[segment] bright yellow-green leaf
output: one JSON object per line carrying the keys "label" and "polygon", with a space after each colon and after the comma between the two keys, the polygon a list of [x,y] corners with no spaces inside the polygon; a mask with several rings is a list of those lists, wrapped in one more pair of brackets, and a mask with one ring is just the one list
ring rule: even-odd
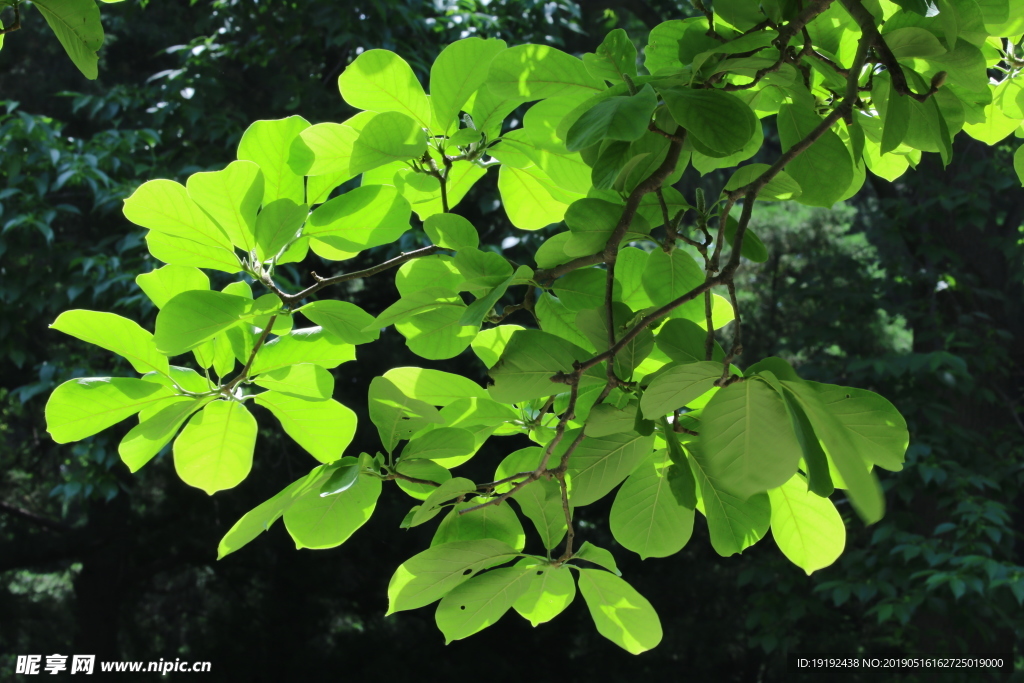
{"label": "bright yellow-green leaf", "polygon": [[662,638],[662,629],[659,618],[650,603],[624,580],[609,572],[591,569],[579,569],[579,587],[599,633],[632,654],[640,654],[658,645]]}
{"label": "bright yellow-green leaf", "polygon": [[387,614],[425,606],[441,598],[481,569],[511,560],[518,554],[515,549],[500,541],[489,539],[457,541],[432,547],[414,556],[399,566],[390,581],[388,589],[389,603]]}
{"label": "bright yellow-green leaf", "polygon": [[831,565],[842,553],[845,546],[846,530],[842,518],[831,501],[808,490],[807,481],[798,474],[782,486],[768,491],[771,504],[771,531],[779,547],[789,560],[801,568],[809,575],[815,571]]}
{"label": "bright yellow-green leaf", "polygon": [[497,569],[478,575],[457,586],[440,601],[435,616],[437,625],[444,635],[447,643],[468,637],[494,623],[510,609],[515,601],[523,595],[530,584],[530,579],[533,572],[532,567],[518,565],[514,567]]}
{"label": "bright yellow-green leaf", "polygon": [[351,107],[378,112],[400,112],[414,119],[420,127],[425,129],[430,127],[431,115],[429,102],[420,84],[408,63],[396,54],[387,50],[375,49],[362,52],[344,71],[339,77],[338,82],[342,97]]}
{"label": "bright yellow-green leaf", "polygon": [[[644,436],[634,431],[597,438],[585,437],[569,458],[568,472],[573,482],[573,488],[570,494],[570,500],[575,507],[591,504],[607,494],[633,471],[653,450],[653,436]],[[569,439],[568,434],[561,443],[566,443]]]}
{"label": "bright yellow-green leaf", "polygon": [[308,452],[322,462],[327,463],[340,459],[346,447],[351,443],[356,427],[356,414],[345,406],[332,399],[322,399],[274,390],[257,395],[255,402],[271,411],[277,417],[286,433]]}
{"label": "bright yellow-green leaf", "polygon": [[74,310],[61,313],[50,327],[82,340],[118,354],[128,360],[136,371],[143,373],[154,371],[165,374],[169,371],[167,357],[157,350],[153,335],[133,321],[112,313],[83,310]]}
{"label": "bright yellow-green leaf", "polygon": [[208,290],[210,286],[209,277],[198,268],[178,265],[166,265],[158,269],[138,275],[135,280],[157,308],[161,308],[172,298],[183,291],[198,290]]}
{"label": "bright yellow-green leaf", "polygon": [[223,229],[234,245],[249,253],[255,246],[255,229],[257,212],[263,200],[264,190],[263,174],[256,163],[249,161],[234,161],[221,171],[194,174],[187,179],[186,186],[189,196]]}
{"label": "bright yellow-green leaf", "polygon": [[232,488],[242,482],[251,470],[257,431],[256,420],[241,402],[230,400],[218,400],[206,405],[201,412],[192,417],[174,443],[173,450],[175,468],[179,476],[185,483],[203,490],[211,495],[218,491]]}
{"label": "bright yellow-green leaf", "polygon": [[335,495],[321,496],[319,486],[310,486],[283,512],[284,522],[298,549],[304,548],[319,549],[336,547],[346,540],[371,517],[382,488],[382,483],[379,478],[368,475],[360,475],[355,485]]}
{"label": "bright yellow-green leaf", "polygon": [[302,131],[309,127],[309,123],[300,116],[294,115],[283,119],[255,121],[244,133],[239,143],[237,154],[238,159],[252,161],[259,165],[264,178],[264,193],[262,204],[266,206],[279,199],[289,199],[296,204],[302,204],[305,200],[304,175],[309,165],[297,165],[291,160],[292,146]]}
{"label": "bright yellow-green leaf", "polygon": [[434,110],[437,127],[441,130],[447,130],[472,94],[477,91],[487,78],[493,58],[507,47],[504,40],[471,37],[453,42],[440,52],[430,69],[430,102]]}
{"label": "bright yellow-green leaf", "polygon": [[319,327],[296,329],[265,344],[259,350],[251,368],[250,375],[256,375],[299,363],[314,363],[328,369],[332,369],[345,362],[355,360],[355,347],[345,342]]}
{"label": "bright yellow-green leaf", "polygon": [[219,248],[231,252],[233,247],[229,237],[199,206],[188,194],[185,186],[170,180],[159,179],[146,182],[124,201],[124,215],[132,222],[155,232],[192,241],[209,248]]}
{"label": "bright yellow-green leaf", "polygon": [[526,590],[513,604],[513,608],[534,626],[548,622],[566,609],[576,596],[576,586],[568,566],[552,567],[548,565],[538,565],[535,560],[525,559],[521,563],[530,565],[529,583]]}
{"label": "bright yellow-green leaf", "polygon": [[97,433],[145,409],[158,405],[174,396],[174,390],[160,384],[132,378],[81,378],[70,380],[60,385],[50,396],[45,408],[47,430],[56,443],[66,443],[79,440]]}
{"label": "bright yellow-green leaf", "polygon": [[199,399],[195,398],[182,397],[165,405],[161,404],[140,414],[140,423],[127,433],[118,446],[118,452],[122,460],[133,474],[159,453],[162,448],[175,436],[188,417],[211,401],[213,397]]}

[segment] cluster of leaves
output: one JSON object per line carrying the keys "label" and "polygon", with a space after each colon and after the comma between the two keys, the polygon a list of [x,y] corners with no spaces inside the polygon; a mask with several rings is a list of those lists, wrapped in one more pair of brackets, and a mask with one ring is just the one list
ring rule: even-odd
{"label": "cluster of leaves", "polygon": [[[687,543],[697,509],[706,516],[713,548],[725,557],[744,550],[771,530],[783,553],[809,573],[837,559],[846,529],[828,496],[841,487],[865,522],[880,520],[885,506],[872,466],[899,471],[908,442],[906,424],[888,401],[869,391],[804,381],[780,358],[767,358],[741,371],[731,363],[742,350],[733,276],[742,256],[763,261],[764,247],[748,227],[756,199],[827,206],[858,191],[867,170],[886,178],[933,150],[948,161],[952,136],[962,128],[984,140],[1007,109],[995,104],[977,37],[1013,81],[1013,43],[996,39],[1015,27],[956,3],[930,17],[886,3],[865,6],[853,1],[809,7],[717,8],[717,15],[663,24],[651,33],[641,76],[634,46],[617,30],[582,61],[550,47],[467,38],[446,48],[431,67],[429,97],[405,61],[384,49],[363,52],[339,78],[342,97],[362,112],[342,123],[309,124],[300,117],[254,123],[240,140],[238,160],[219,172],[194,174],[185,185],[159,180],[144,184],[124,205],[127,218],[147,229],[150,253],[168,265],[137,280],[158,309],[155,335],[113,314],[79,310],[60,315],[53,327],[124,356],[143,377],[75,379],[56,389],[47,406],[48,430],[57,442],[77,441],[138,413],[141,421],[120,444],[121,457],[135,471],[174,439],[174,462],[181,479],[210,493],[234,486],[249,473],[257,427],[245,403],[264,405],[321,465],[239,520],[220,544],[221,557],[242,547],[281,517],[299,547],[334,547],[369,519],[385,480],[419,500],[402,525],[421,525],[450,507],[429,548],[400,566],[388,587],[392,613],[440,601],[437,623],[449,641],[478,632],[513,607],[535,624],[554,618],[575,595],[566,567],[573,568],[599,632],[634,654],[656,646],[662,631],[651,605],[619,577],[611,554],[590,544],[574,549],[573,509],[594,503],[619,486],[609,523],[618,543],[644,557],[673,555]],[[369,410],[385,453],[343,456],[356,428],[352,411],[333,400],[330,372],[393,324],[414,353],[431,360],[452,358],[471,346],[495,382],[486,389],[462,377],[421,368],[397,368],[370,383]],[[564,221],[567,229],[548,238],[535,255],[536,269],[481,248],[475,226],[450,212],[491,166],[498,166],[498,192],[511,223],[527,231]],[[415,211],[433,245],[365,270],[321,279],[300,293],[286,294],[274,280],[275,268],[313,253],[340,262],[405,234]],[[764,145],[759,118],[775,114],[784,153],[773,165],[750,163],[737,169],[711,205],[699,192],[691,203],[671,186],[689,163],[699,169],[729,168],[754,156]],[[327,287],[395,268],[400,299],[374,317],[349,302],[309,298]],[[525,434],[539,445],[509,453],[486,484],[450,475],[492,436]],[[524,555],[525,535],[508,498],[534,523],[547,553]],[[244,275],[245,279],[213,292],[203,268]],[[733,320],[732,350],[719,347],[713,332]],[[533,100],[520,129],[502,124],[515,109]],[[521,302],[494,311],[512,286],[525,289]],[[501,324],[522,309],[538,327]],[[190,352],[200,372],[169,363],[171,358]],[[694,238],[680,231],[687,211],[695,213]],[[334,197],[335,188],[361,175],[361,186]],[[550,551],[565,538],[565,551],[555,559]],[[292,329],[300,315],[315,325]],[[251,283],[269,290],[255,299]]]}

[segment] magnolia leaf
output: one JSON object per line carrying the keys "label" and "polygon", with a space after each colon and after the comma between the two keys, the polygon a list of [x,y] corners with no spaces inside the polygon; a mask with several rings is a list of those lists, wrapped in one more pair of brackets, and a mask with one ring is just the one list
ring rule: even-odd
{"label": "magnolia leaf", "polygon": [[647,600],[622,579],[609,572],[591,569],[579,569],[578,581],[580,590],[587,604],[596,627],[599,633],[632,654],[639,654],[655,647],[662,640],[662,628],[657,614]]}
{"label": "magnolia leaf", "polygon": [[179,476],[185,483],[203,490],[210,495],[218,491],[232,488],[242,482],[251,470],[257,433],[257,424],[255,419],[242,403],[234,400],[218,400],[206,405],[201,412],[193,416],[175,441],[173,448],[175,468]]}

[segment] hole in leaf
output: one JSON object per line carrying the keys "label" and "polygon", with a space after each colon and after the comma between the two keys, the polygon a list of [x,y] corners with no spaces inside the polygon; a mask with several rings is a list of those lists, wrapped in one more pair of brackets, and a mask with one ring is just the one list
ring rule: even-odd
{"label": "hole in leaf", "polygon": [[540,576],[541,575],[544,573],[542,570],[538,570],[536,573],[536,575]]}
{"label": "hole in leaf", "polygon": [[473,571],[473,569],[466,569],[463,574],[466,575],[468,575],[472,573]]}
{"label": "hole in leaf", "polygon": [[846,398],[848,399],[852,397],[848,394],[846,394]]}
{"label": "hole in leaf", "polygon": [[460,610],[463,610],[463,612],[466,608],[466,606],[464,605],[460,607]]}

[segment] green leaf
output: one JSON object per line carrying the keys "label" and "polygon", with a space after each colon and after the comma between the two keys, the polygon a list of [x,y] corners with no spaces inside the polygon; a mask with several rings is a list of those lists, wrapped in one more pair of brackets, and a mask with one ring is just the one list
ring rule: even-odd
{"label": "green leaf", "polygon": [[94,80],[98,77],[98,57],[97,53],[105,39],[97,4],[92,0],[36,0],[33,4],[38,8],[73,62],[87,79]]}
{"label": "green leaf", "polygon": [[393,186],[367,185],[356,189],[328,201],[315,209],[309,218],[302,234],[314,238],[312,247],[318,254],[317,243],[321,242],[336,250],[347,252],[354,255],[362,250],[394,242],[408,230],[411,211],[409,204]]}
{"label": "green leaf", "polygon": [[706,517],[712,546],[719,555],[726,557],[739,553],[762,538],[769,529],[771,512],[769,498],[766,493],[758,493],[744,500],[718,488],[715,481],[708,477],[704,468],[698,441],[687,444],[687,448],[692,456],[689,460],[700,494],[702,509]]}
{"label": "green leaf", "polygon": [[[654,436],[643,436],[636,433],[624,433],[598,438],[585,437],[569,458],[568,473],[572,477],[573,485],[570,495],[570,501],[576,507],[588,505],[602,498],[631,473],[653,450]],[[571,442],[567,434],[563,439],[563,445]]]}
{"label": "green leaf", "polygon": [[782,485],[796,473],[802,451],[781,396],[765,382],[752,379],[736,382],[720,389],[702,411],[700,433],[701,466],[716,488],[746,499],[755,494]]}
{"label": "green leaf", "polygon": [[[768,252],[767,248],[757,235],[748,227],[745,232],[743,244],[741,248],[741,255],[753,262],[758,263],[762,263],[768,260]],[[732,244],[738,227],[738,222],[731,217],[727,219],[725,234],[725,239],[727,243]]]}
{"label": "green leaf", "polygon": [[498,187],[503,205],[510,221],[515,227],[525,230],[536,230],[551,224],[561,221],[569,204],[555,198],[550,191],[558,189],[549,176],[536,166],[520,169],[502,164],[499,169]]}
{"label": "green leaf", "polygon": [[629,431],[633,428],[635,419],[635,405],[628,406],[624,409],[620,409],[611,404],[602,403],[594,406],[587,417],[584,429],[587,437],[600,437]]}
{"label": "green leaf", "polygon": [[461,299],[451,291],[441,288],[434,287],[415,291],[403,297],[380,313],[372,324],[366,326],[363,331],[379,330],[393,324],[436,309],[444,307],[457,308],[460,316],[464,305]]}
{"label": "green leaf", "polygon": [[169,405],[159,404],[151,409],[145,410],[140,416],[140,423],[127,433],[118,446],[118,452],[122,460],[133,474],[161,451],[177,433],[188,417],[211,401],[214,397],[198,398],[182,397]]}
{"label": "green leaf", "polygon": [[390,581],[388,589],[389,603],[387,614],[425,606],[441,598],[481,569],[506,562],[518,555],[517,551],[503,542],[492,539],[457,541],[432,547],[414,556],[399,566]]}
{"label": "green leaf", "polygon": [[150,373],[142,377],[143,380],[157,383],[177,390],[179,386],[186,391],[199,394],[211,391],[214,387],[211,381],[191,369],[171,365],[168,374]]}
{"label": "green leaf", "polygon": [[305,190],[304,175],[307,168],[293,167],[290,158],[292,145],[302,131],[309,127],[309,123],[300,116],[295,115],[278,120],[265,120],[257,121],[250,125],[244,133],[239,143],[237,154],[238,159],[252,161],[259,165],[264,178],[264,192],[262,203],[264,207],[279,199],[289,199],[300,206],[305,200]]}
{"label": "green leaf", "polygon": [[845,546],[846,530],[842,519],[832,502],[827,498],[816,495],[807,489],[807,481],[798,474],[782,486],[768,491],[771,504],[771,531],[779,547],[789,560],[801,568],[809,575],[815,571],[831,565],[842,553]]}
{"label": "green leaf", "polygon": [[184,291],[197,290],[208,290],[210,286],[209,277],[198,268],[176,265],[166,265],[158,269],[137,276],[135,281],[159,310],[174,296]]}
{"label": "green leaf", "polygon": [[645,85],[636,95],[611,97],[600,102],[583,114],[570,128],[567,134],[566,147],[569,151],[577,151],[603,140],[613,140],[630,141],[637,140],[647,132],[648,124],[658,103],[657,95],[649,85]]}
{"label": "green leaf", "polygon": [[279,198],[266,205],[256,218],[254,230],[257,257],[262,262],[277,258],[283,261],[278,255],[283,249],[294,242],[308,215],[308,205],[298,204],[289,198]]}
{"label": "green leaf", "polygon": [[157,351],[153,335],[141,327],[135,322],[112,313],[83,310],[72,310],[60,314],[50,327],[57,330],[120,355],[129,361],[137,372],[144,373],[155,371],[165,374],[169,373],[167,357]]}
{"label": "green leaf", "polygon": [[645,51],[645,65],[650,73],[655,74],[660,70],[673,71],[689,66],[695,56],[701,52],[717,48],[721,44],[707,35],[709,27],[706,17],[696,17],[691,19],[667,21],[655,26],[651,31]]}
{"label": "green leaf", "polygon": [[[576,314],[576,325],[585,334],[596,351],[603,352],[609,349],[609,340],[612,335],[617,342],[630,332],[636,317],[628,307],[618,302],[613,302],[613,320],[610,326],[606,307],[581,311]],[[618,377],[628,379],[632,377],[632,372],[650,353],[654,347],[653,333],[649,329],[645,329],[621,348],[620,352],[614,357],[614,369]]]}
{"label": "green leaf", "polygon": [[515,332],[505,348],[500,359],[488,372],[495,382],[488,390],[491,398],[501,403],[518,403],[566,391],[563,385],[552,382],[551,378],[559,372],[568,373],[573,371],[574,358],[570,345],[558,337],[538,330],[523,329]]}
{"label": "green leaf", "polygon": [[683,407],[712,389],[722,373],[722,364],[717,361],[699,361],[685,364],[669,369],[655,378],[643,393],[640,404],[645,418],[653,420],[671,413],[675,410]]}
{"label": "green leaf", "polygon": [[396,54],[387,50],[373,49],[362,52],[350,63],[339,77],[338,82],[342,97],[353,108],[381,112],[400,112],[415,120],[418,126],[425,129],[430,127],[431,115],[429,102],[420,84],[408,63]]}
{"label": "green leaf", "polygon": [[1014,169],[1023,187],[1024,185],[1024,144],[1020,147],[1018,147],[1013,156],[1013,163]]}
{"label": "green leaf", "polygon": [[349,171],[351,173],[361,173],[397,161],[403,162],[421,157],[427,149],[427,140],[426,135],[419,122],[400,112],[390,111],[379,114],[368,121],[354,142]]}
{"label": "green leaf", "polygon": [[491,368],[499,359],[501,354],[514,333],[518,330],[525,329],[517,325],[500,325],[495,327],[483,330],[478,333],[471,343],[473,351],[486,367]]}
{"label": "green leaf", "polygon": [[388,452],[392,452],[399,441],[407,439],[413,434],[430,424],[444,423],[438,411],[428,403],[408,397],[391,381],[382,377],[375,377],[371,382],[369,390],[369,412],[370,418],[377,428],[383,445]]}
{"label": "green leaf", "polygon": [[789,390],[806,416],[831,465],[835,466],[847,487],[852,505],[867,525],[879,521],[884,514],[885,501],[879,482],[873,473],[869,472],[867,464],[859,453],[850,431],[823,402],[822,397],[816,389],[808,383],[783,381],[785,388]]}
{"label": "green leaf", "polygon": [[[796,201],[812,206],[830,207],[842,197],[855,178],[852,160],[846,146],[835,132],[830,129],[785,167],[785,171],[800,185],[802,192]],[[810,105],[796,104],[783,104],[776,118],[783,150],[787,151],[814,130],[822,121]]]}
{"label": "green leaf", "polygon": [[233,253],[232,243],[227,235],[199,206],[188,194],[185,186],[170,180],[157,179],[146,182],[124,201],[123,214],[132,222],[155,232],[196,242],[209,250],[221,249]]}
{"label": "green leaf", "polygon": [[368,331],[363,331],[369,326],[373,324],[373,317],[362,309],[354,304],[348,302],[335,300],[320,300],[306,305],[297,310],[310,320],[346,343],[355,345],[369,343],[379,338],[379,330],[375,328]]}
{"label": "green leaf", "polygon": [[911,123],[911,107],[909,97],[901,95],[891,87],[891,75],[887,72],[882,72],[874,79],[872,91],[872,100],[882,117],[882,133],[880,143],[879,156],[884,155],[896,149],[904,141]]}
{"label": "green leaf", "polygon": [[659,618],[650,603],[624,580],[611,573],[600,570],[580,569],[578,581],[580,590],[586,602],[596,627],[599,633],[632,654],[639,654],[655,647],[662,640],[662,629]]}
{"label": "green leaf", "polygon": [[277,494],[244,515],[233,525],[221,540],[218,546],[218,560],[238,550],[256,538],[270,527],[294,502],[298,497],[310,490],[318,490],[320,484],[330,476],[324,466],[318,466],[307,475],[290,484]]}
{"label": "green leaf", "polygon": [[[690,320],[680,319],[671,319],[662,326],[655,337],[655,342],[658,348],[668,356],[671,360],[682,363],[693,363],[705,360],[705,352],[706,330]],[[724,360],[725,352],[716,340],[714,348],[712,359],[718,361]]]}
{"label": "green leaf", "polygon": [[719,156],[726,156],[742,149],[755,134],[755,129],[760,123],[750,108],[735,96],[718,89],[662,88],[660,92],[674,120],[701,143]]}
{"label": "green leaf", "polygon": [[546,623],[564,611],[574,599],[576,592],[575,582],[567,565],[556,567],[541,565],[533,565],[534,560],[524,559],[522,564],[531,563],[530,582],[526,590],[513,604],[513,608],[535,627],[542,623]]}
{"label": "green leaf", "polygon": [[479,293],[483,293],[505,282],[513,273],[512,265],[501,255],[493,252],[475,249],[465,248],[458,252],[453,263],[466,280],[461,289]]}
{"label": "green leaf", "polygon": [[702,284],[705,278],[704,272],[693,258],[682,249],[675,249],[669,254],[660,249],[655,249],[650,254],[642,276],[643,286],[651,301],[657,306],[666,304],[682,296]]}
{"label": "green leaf", "polygon": [[371,517],[382,489],[381,480],[375,476],[361,475],[355,485],[336,495],[321,496],[319,487],[310,486],[284,512],[284,524],[295,542],[297,549],[306,548],[319,549],[336,547],[344,542]]}
{"label": "green leaf", "polygon": [[606,276],[605,271],[595,268],[583,268],[572,271],[555,281],[553,291],[563,305],[571,311],[577,311],[595,308],[603,305],[605,296]]}
{"label": "green leaf", "polygon": [[356,415],[348,408],[332,399],[323,399],[275,391],[269,391],[256,395],[255,402],[271,411],[278,419],[287,434],[308,452],[322,462],[327,463],[340,459],[346,447],[351,443],[356,427]]}
{"label": "green leaf", "polygon": [[466,248],[477,248],[479,244],[479,236],[475,227],[465,218],[456,214],[444,213],[438,213],[427,218],[424,222],[423,228],[430,239],[435,245],[445,248],[459,250]]}
{"label": "green leaf", "polygon": [[[783,201],[796,198],[801,194],[801,189],[798,183],[785,172],[781,171],[759,191],[757,199],[764,201]],[[755,163],[742,166],[735,171],[726,184],[724,190],[731,191],[744,187],[758,179],[764,172],[770,168],[769,164]]]}
{"label": "green leaf", "polygon": [[617,576],[621,575],[613,556],[608,550],[598,547],[587,541],[582,544],[578,550],[574,553],[573,558],[587,561],[597,565],[613,573]]}
{"label": "green leaf", "polygon": [[355,360],[354,346],[345,342],[319,327],[296,329],[263,345],[258,352],[250,370],[250,375],[256,375],[300,363],[312,363],[331,369],[345,362]]}
{"label": "green leaf", "polygon": [[232,488],[242,482],[251,470],[257,433],[257,422],[242,403],[234,400],[218,400],[206,405],[201,412],[192,417],[174,443],[173,448],[175,468],[179,476],[185,483],[203,490],[210,495],[220,490]]}
{"label": "green leaf", "polygon": [[490,538],[501,541],[520,552],[524,549],[526,537],[522,525],[513,509],[508,505],[491,505],[460,515],[459,511],[486,502],[487,499],[476,498],[470,501],[456,504],[439,525],[431,542],[431,547],[456,541],[470,541]]}
{"label": "green leaf", "polygon": [[457,477],[445,481],[432,491],[410,520],[409,526],[414,527],[428,521],[436,515],[438,509],[453,499],[467,495],[476,491],[476,484],[467,478]]}
{"label": "green leaf", "polygon": [[253,302],[243,297],[214,291],[193,290],[180,293],[168,302],[157,315],[155,341],[157,350],[170,356],[178,355],[196,347],[237,324],[255,317]]}
{"label": "green leaf", "polygon": [[513,567],[497,569],[476,576],[457,586],[441,600],[434,615],[437,625],[445,637],[446,643],[465,638],[498,621],[526,591],[534,571],[533,567],[518,565]]}
{"label": "green leaf", "polygon": [[465,429],[450,427],[440,427],[429,431],[412,439],[402,451],[402,458],[407,460],[417,458],[436,460],[461,457],[473,454],[476,450],[475,441],[471,432]]}
{"label": "green leaf", "polygon": [[488,393],[475,382],[463,376],[437,370],[413,367],[399,367],[388,370],[383,377],[393,383],[402,393],[411,398],[423,401],[436,406],[446,406],[459,399],[473,397],[487,399]]}
{"label": "green leaf", "polygon": [[[495,306],[516,278],[515,274],[510,276],[502,282],[468,306],[460,317],[459,324],[468,325],[479,328],[483,322],[492,312]],[[530,270],[523,265],[519,268]]]}
{"label": "green leaf", "polygon": [[518,433],[518,428],[508,424],[520,419],[520,414],[509,406],[493,401],[487,398],[477,398],[473,397],[457,399],[443,408],[440,412],[447,426],[468,429],[481,426],[492,427],[506,426],[515,429],[514,433]]}
{"label": "green leaf", "polygon": [[143,410],[160,404],[176,394],[172,389],[153,382],[129,378],[80,378],[70,380],[57,387],[50,396],[45,407],[47,430],[56,443],[67,443],[79,440],[97,433]]}
{"label": "green leaf", "polygon": [[577,312],[570,310],[558,299],[545,292],[540,295],[535,304],[535,312],[542,330],[559,337],[588,351],[595,351],[590,341],[576,326]]}
{"label": "green leaf", "polygon": [[902,27],[885,33],[883,37],[885,42],[897,60],[916,58],[927,58],[942,55],[948,52],[935,35],[926,29],[917,27]]}
{"label": "green leaf", "polygon": [[673,464],[667,457],[666,452],[662,451],[648,458],[629,476],[616,494],[609,520],[611,530],[615,538],[622,546],[639,554],[642,560],[651,557],[667,557],[680,551],[689,540],[693,530],[694,510],[680,505],[671,489],[668,474]]}
{"label": "green leaf", "polygon": [[434,111],[437,128],[442,131],[447,130],[457,117],[471,95],[479,89],[487,79],[491,63],[495,56],[507,48],[504,40],[471,37],[461,40],[455,41],[442,50],[430,67],[430,102]]}
{"label": "green leaf", "polygon": [[160,232],[150,231],[146,236],[147,248],[154,258],[167,264],[184,267],[207,268],[234,274],[243,270],[241,264],[233,251],[218,245],[175,236]]}
{"label": "green leaf", "polygon": [[596,49],[594,54],[587,54],[583,55],[583,61],[589,73],[596,78],[614,82],[622,82],[626,77],[637,78],[637,68],[636,64],[637,52],[633,43],[622,28],[616,28],[605,36],[601,44]]}
{"label": "green leaf", "polygon": [[[564,219],[571,231],[571,237],[563,247],[563,251],[569,256],[575,257],[596,254],[604,249],[619,221],[624,209],[624,205],[594,198],[583,198],[571,204],[566,212]],[[636,215],[624,240],[634,239],[639,235],[647,235],[650,231],[650,226],[642,216]]]}
{"label": "green leaf", "polygon": [[[341,123],[324,123],[316,124],[302,130],[299,134],[299,138],[293,142],[292,155],[310,157],[309,167],[304,169],[304,173],[309,176],[335,179],[334,187],[358,175],[351,170],[351,158],[355,141],[366,124],[377,115],[376,112],[362,111]],[[314,197],[307,196],[308,203],[313,204]],[[311,177],[307,183],[313,182]]]}
{"label": "green leaf", "polygon": [[439,254],[414,259],[407,262],[398,269],[395,276],[395,284],[401,296],[407,296],[424,289],[435,288],[448,290],[453,294],[459,290],[465,280],[456,267],[453,257]]}
{"label": "green leaf", "polygon": [[674,425],[670,426],[666,418],[662,418],[661,422],[664,437],[668,446],[667,450],[671,463],[667,476],[670,489],[675,499],[682,507],[692,510],[697,507],[696,482],[688,458],[680,443],[679,439],[674,430]]}
{"label": "green leaf", "polygon": [[429,360],[440,360],[456,357],[468,347],[478,331],[477,327],[463,325],[461,321],[466,307],[461,301],[455,304],[421,313],[396,323],[395,329],[405,337],[408,348],[414,353]]}
{"label": "green leaf", "polygon": [[[432,461],[416,459],[418,460],[399,461],[396,466],[397,472],[416,479],[435,482],[440,484],[452,478],[451,474],[447,469]],[[433,485],[411,482],[399,478],[395,480],[399,487],[410,496],[419,500],[426,500],[437,487]]]}
{"label": "green leaf", "polygon": [[248,252],[255,248],[256,215],[264,197],[264,181],[262,172],[257,164],[249,161],[234,161],[221,171],[194,174],[187,179],[186,186],[189,197],[219,225],[234,245]]}
{"label": "green leaf", "polygon": [[488,85],[497,95],[505,97],[518,97],[528,101],[569,95],[579,92],[591,95],[604,90],[604,84],[589,74],[582,61],[548,45],[525,44],[515,46],[498,54],[491,63]]}
{"label": "green leaf", "polygon": [[[532,521],[545,548],[550,550],[559,544],[567,531],[566,521],[559,484],[555,481],[542,478],[524,486],[511,496],[519,506],[523,514]],[[542,450],[537,447],[528,447],[516,451],[505,457],[499,465],[494,476],[495,481],[507,478],[517,474],[534,471],[539,464]],[[506,492],[512,488],[512,484],[503,484],[495,488],[497,492]]]}
{"label": "green leaf", "polygon": [[[358,483],[361,468],[360,459],[352,456],[345,456],[335,462],[333,472],[319,489],[319,496],[325,497],[342,493]],[[361,456],[369,457],[364,452]]]}

